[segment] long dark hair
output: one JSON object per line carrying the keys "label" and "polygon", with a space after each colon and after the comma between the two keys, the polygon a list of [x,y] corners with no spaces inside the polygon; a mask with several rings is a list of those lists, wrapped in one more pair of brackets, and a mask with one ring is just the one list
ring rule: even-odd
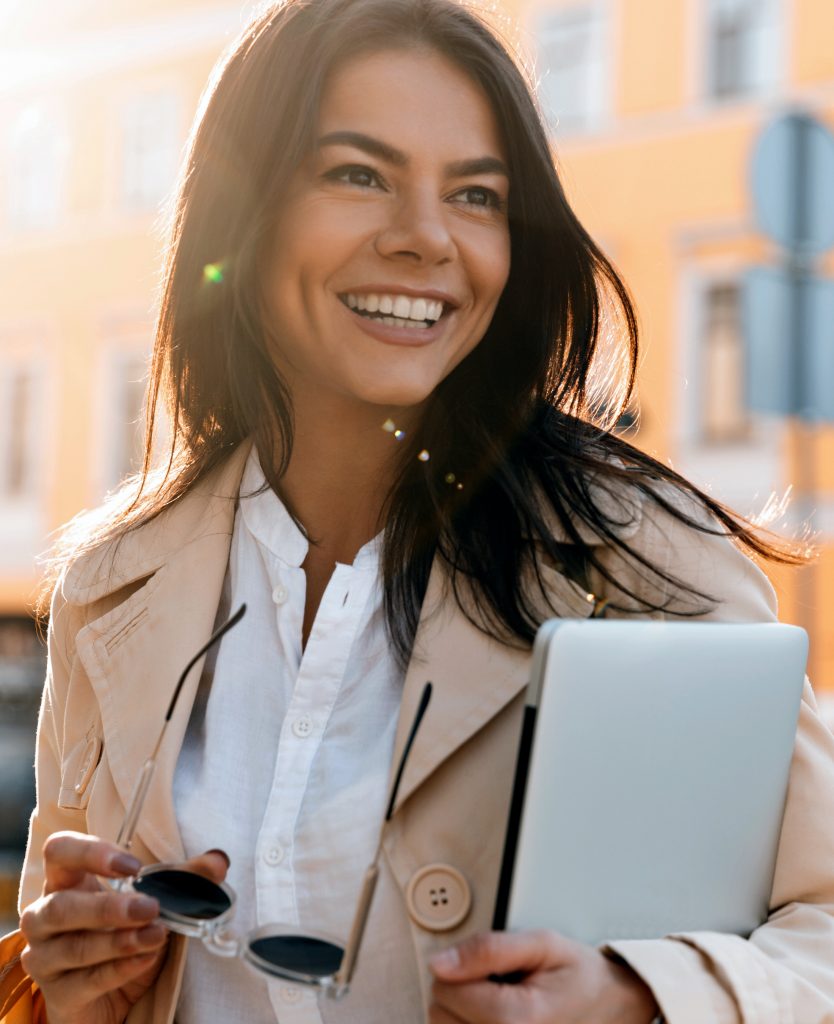
{"label": "long dark hair", "polygon": [[[145,464],[129,502],[69,552],[74,555],[141,525],[177,500],[246,438],[253,438],[262,457],[268,482],[278,493],[294,442],[291,397],[272,360],[261,308],[259,261],[290,179],[309,150],[325,81],[339,65],[365,53],[400,47],[424,48],[444,55],[480,85],[493,108],[510,164],[511,272],[493,321],[480,345],[435,389],[419,430],[401,446],[401,463],[386,502],[383,563],[387,624],[401,660],[409,656],[432,561],[439,553],[468,615],[483,629],[509,643],[529,643],[542,615],[520,581],[539,556],[561,564],[580,582],[594,569],[611,579],[580,524],[637,562],[658,585],[676,581],[628,546],[600,499],[600,489],[636,490],[695,528],[727,533],[752,552],[788,562],[800,557],[791,547],[764,540],[745,523],[663,465],[618,438],[609,428],[631,398],[637,357],[637,328],[633,306],[620,277],[571,212],[557,176],[546,133],[523,73],[494,31],[471,10],[453,0],[284,0],[255,19],[219,67],[205,95],[173,212],[149,391]],[[158,400],[164,399],[174,429],[170,459],[159,475],[150,472]],[[716,518],[711,528],[669,499],[665,485],[687,492]],[[660,600],[627,592],[641,610],[658,609]],[[555,541],[552,522],[559,523],[570,544]],[[422,447],[432,453],[427,463],[415,457]]]}

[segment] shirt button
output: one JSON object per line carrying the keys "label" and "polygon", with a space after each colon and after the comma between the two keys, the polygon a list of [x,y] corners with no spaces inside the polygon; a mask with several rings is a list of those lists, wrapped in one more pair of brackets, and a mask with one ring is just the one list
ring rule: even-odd
{"label": "shirt button", "polygon": [[313,722],[309,715],[304,714],[295,720],[292,726],[292,730],[295,736],[299,738],[306,738],[310,736],[313,730]]}
{"label": "shirt button", "polygon": [[272,595],[274,601],[278,606],[282,605],[287,601],[289,594],[287,587],[279,583],[273,590]]}
{"label": "shirt button", "polygon": [[289,1004],[295,1004],[301,999],[302,995],[301,991],[298,987],[285,986],[280,989],[280,994],[283,1001]]}
{"label": "shirt button", "polygon": [[271,866],[277,866],[284,860],[284,848],[279,844],[275,844],[264,852],[263,857],[266,863]]}

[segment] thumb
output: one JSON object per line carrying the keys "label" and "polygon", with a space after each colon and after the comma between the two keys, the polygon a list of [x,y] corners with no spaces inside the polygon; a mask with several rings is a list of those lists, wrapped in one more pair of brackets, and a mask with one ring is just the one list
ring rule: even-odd
{"label": "thumb", "polygon": [[198,856],[191,858],[182,866],[186,869],[201,875],[216,883],[224,881],[231,861],[225,851],[218,849],[213,849]]}
{"label": "thumb", "polygon": [[565,966],[575,958],[574,943],[553,932],[545,931],[529,931],[520,933],[492,932],[478,934],[431,957],[429,967],[439,980],[461,982],[483,979],[495,974],[501,975],[519,971],[527,973],[546,968]]}

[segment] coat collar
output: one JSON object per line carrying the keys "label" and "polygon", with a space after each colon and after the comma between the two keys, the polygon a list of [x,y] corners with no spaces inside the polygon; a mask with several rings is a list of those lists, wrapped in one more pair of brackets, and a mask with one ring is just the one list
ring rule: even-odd
{"label": "coat collar", "polygon": [[[214,624],[226,570],[240,483],[250,446],[242,444],[225,463],[178,502],[142,528],[124,536],[121,541],[79,561],[66,574],[61,592],[69,604],[86,605],[97,602],[106,610],[78,632],[75,645],[98,701],[103,724],[105,753],[122,805],[127,806],[144,762],[153,747],[178,676],[187,662],[209,637]],[[432,702],[409,759],[397,802],[400,806],[443,761],[481,729],[526,686],[531,651],[501,644],[473,625],[450,593],[444,565],[435,559],[405,682],[395,747],[396,764],[426,680],[434,684]],[[202,669],[199,663],[191,672],[168,727],[138,831],[139,838],[155,858],[177,861],[184,856],[173,804],[172,789],[175,768]],[[563,615],[586,616],[590,610],[580,589],[553,571],[550,582]],[[126,587],[136,588],[127,599],[113,605],[108,596]]]}
{"label": "coat collar", "polygon": [[108,544],[73,563],[65,575],[62,586],[62,596],[72,604],[89,604],[121,589],[134,581],[153,574],[191,543],[214,533],[230,534],[233,526],[235,505],[251,443],[247,442],[240,445],[218,468],[196,484],[184,497],[141,528],[124,534],[117,542]]}
{"label": "coat collar", "polygon": [[[63,580],[62,595],[69,604],[84,605],[89,622],[75,637],[77,653],[96,696],[104,737],[104,753],[123,808],[127,806],[145,760],[151,753],[180,672],[212,633],[226,571],[240,481],[250,445],[242,445],[222,466],[151,522],[72,566]],[[179,861],[184,855],[172,798],[174,771],[202,669],[202,661],[190,672],[166,732],[137,832],[137,839],[160,861]],[[106,834],[115,834],[121,821],[108,821]],[[123,601],[118,591],[130,594]]]}

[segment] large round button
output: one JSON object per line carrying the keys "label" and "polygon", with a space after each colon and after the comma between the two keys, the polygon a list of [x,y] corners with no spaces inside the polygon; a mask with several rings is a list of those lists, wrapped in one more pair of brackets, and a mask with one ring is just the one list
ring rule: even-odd
{"label": "large round button", "polygon": [[287,600],[289,596],[289,592],[286,586],[279,584],[273,589],[272,596],[276,605],[283,605]]}
{"label": "large round button", "polygon": [[411,879],[406,890],[406,902],[409,915],[419,926],[429,931],[442,932],[456,928],[467,916],[471,907],[471,891],[468,883],[460,871],[448,864],[434,863],[425,866],[417,871]]}

